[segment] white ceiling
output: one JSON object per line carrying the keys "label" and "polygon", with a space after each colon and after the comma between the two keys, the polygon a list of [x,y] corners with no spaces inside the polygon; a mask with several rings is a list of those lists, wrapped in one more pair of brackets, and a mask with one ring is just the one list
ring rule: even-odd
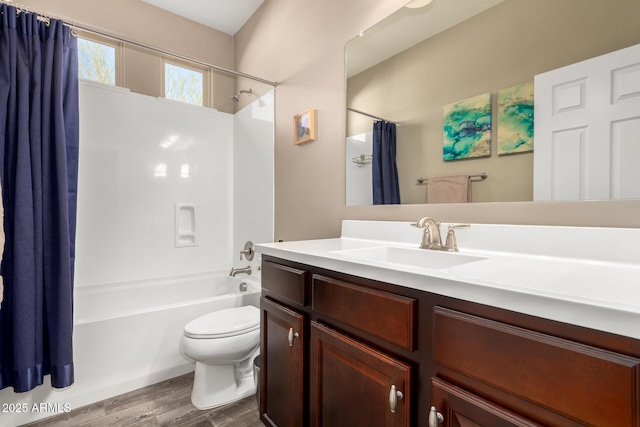
{"label": "white ceiling", "polygon": [[173,13],[228,34],[233,35],[238,31],[255,12],[265,0],[142,0],[145,2]]}

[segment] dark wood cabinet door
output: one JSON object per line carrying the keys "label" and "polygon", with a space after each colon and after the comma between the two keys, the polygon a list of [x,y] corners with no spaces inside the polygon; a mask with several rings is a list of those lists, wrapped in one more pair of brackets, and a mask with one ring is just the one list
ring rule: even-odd
{"label": "dark wood cabinet door", "polygon": [[310,341],[310,427],[345,427],[410,426],[411,378],[411,367],[404,363],[316,322],[311,322]]}
{"label": "dark wood cabinet door", "polygon": [[539,425],[477,396],[437,378],[432,378],[432,406],[443,418],[441,423],[430,422],[429,426],[454,427],[534,427]]}
{"label": "dark wood cabinet door", "polygon": [[305,425],[304,374],[304,353],[305,325],[304,316],[267,299],[261,298],[261,305],[262,312],[261,385],[262,383],[260,398],[261,420],[268,425],[282,427],[299,427]]}

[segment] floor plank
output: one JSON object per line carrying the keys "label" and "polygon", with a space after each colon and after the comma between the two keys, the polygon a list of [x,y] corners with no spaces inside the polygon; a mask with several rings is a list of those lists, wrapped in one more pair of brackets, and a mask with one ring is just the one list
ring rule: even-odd
{"label": "floor plank", "polygon": [[222,407],[210,410],[199,410],[191,404],[190,397],[193,380],[193,373],[185,375],[73,410],[68,413],[52,417],[25,425],[25,427],[72,427],[76,426],[107,427],[163,427],[167,426],[194,427],[264,427],[259,418],[255,395]]}

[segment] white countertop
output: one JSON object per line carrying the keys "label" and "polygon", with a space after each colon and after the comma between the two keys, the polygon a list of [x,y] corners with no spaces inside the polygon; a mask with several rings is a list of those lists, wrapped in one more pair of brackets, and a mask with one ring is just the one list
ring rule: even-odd
{"label": "white countertop", "polygon": [[[411,227],[409,222],[375,221],[343,221],[342,238],[257,244],[256,252],[305,264],[496,307],[630,337],[640,339],[640,251],[636,246],[640,241],[640,229],[489,225],[472,223],[471,228],[456,231],[460,254],[478,256],[484,259],[448,268],[432,269],[354,258],[339,251],[390,246],[408,248],[418,248],[422,230]],[[446,224],[442,224],[443,241],[446,235]]]}

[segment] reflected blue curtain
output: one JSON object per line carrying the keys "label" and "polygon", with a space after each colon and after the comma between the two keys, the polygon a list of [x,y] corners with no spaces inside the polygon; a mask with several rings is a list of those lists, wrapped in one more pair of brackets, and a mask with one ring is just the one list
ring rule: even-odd
{"label": "reflected blue curtain", "polygon": [[373,131],[372,172],[373,198],[373,205],[388,204],[400,204],[400,195],[396,162],[396,124],[382,120],[374,122]]}
{"label": "reflected blue curtain", "polygon": [[79,119],[78,102],[77,40],[59,20],[44,22],[34,14],[16,11],[14,7],[2,4],[0,10],[0,174],[5,214],[3,223],[6,239],[1,269],[4,280],[4,298],[0,310],[0,389],[10,386],[17,392],[25,392],[43,383],[43,377],[50,374],[52,386],[58,388],[69,386],[74,380],[72,350],[73,272],[74,258]]}

